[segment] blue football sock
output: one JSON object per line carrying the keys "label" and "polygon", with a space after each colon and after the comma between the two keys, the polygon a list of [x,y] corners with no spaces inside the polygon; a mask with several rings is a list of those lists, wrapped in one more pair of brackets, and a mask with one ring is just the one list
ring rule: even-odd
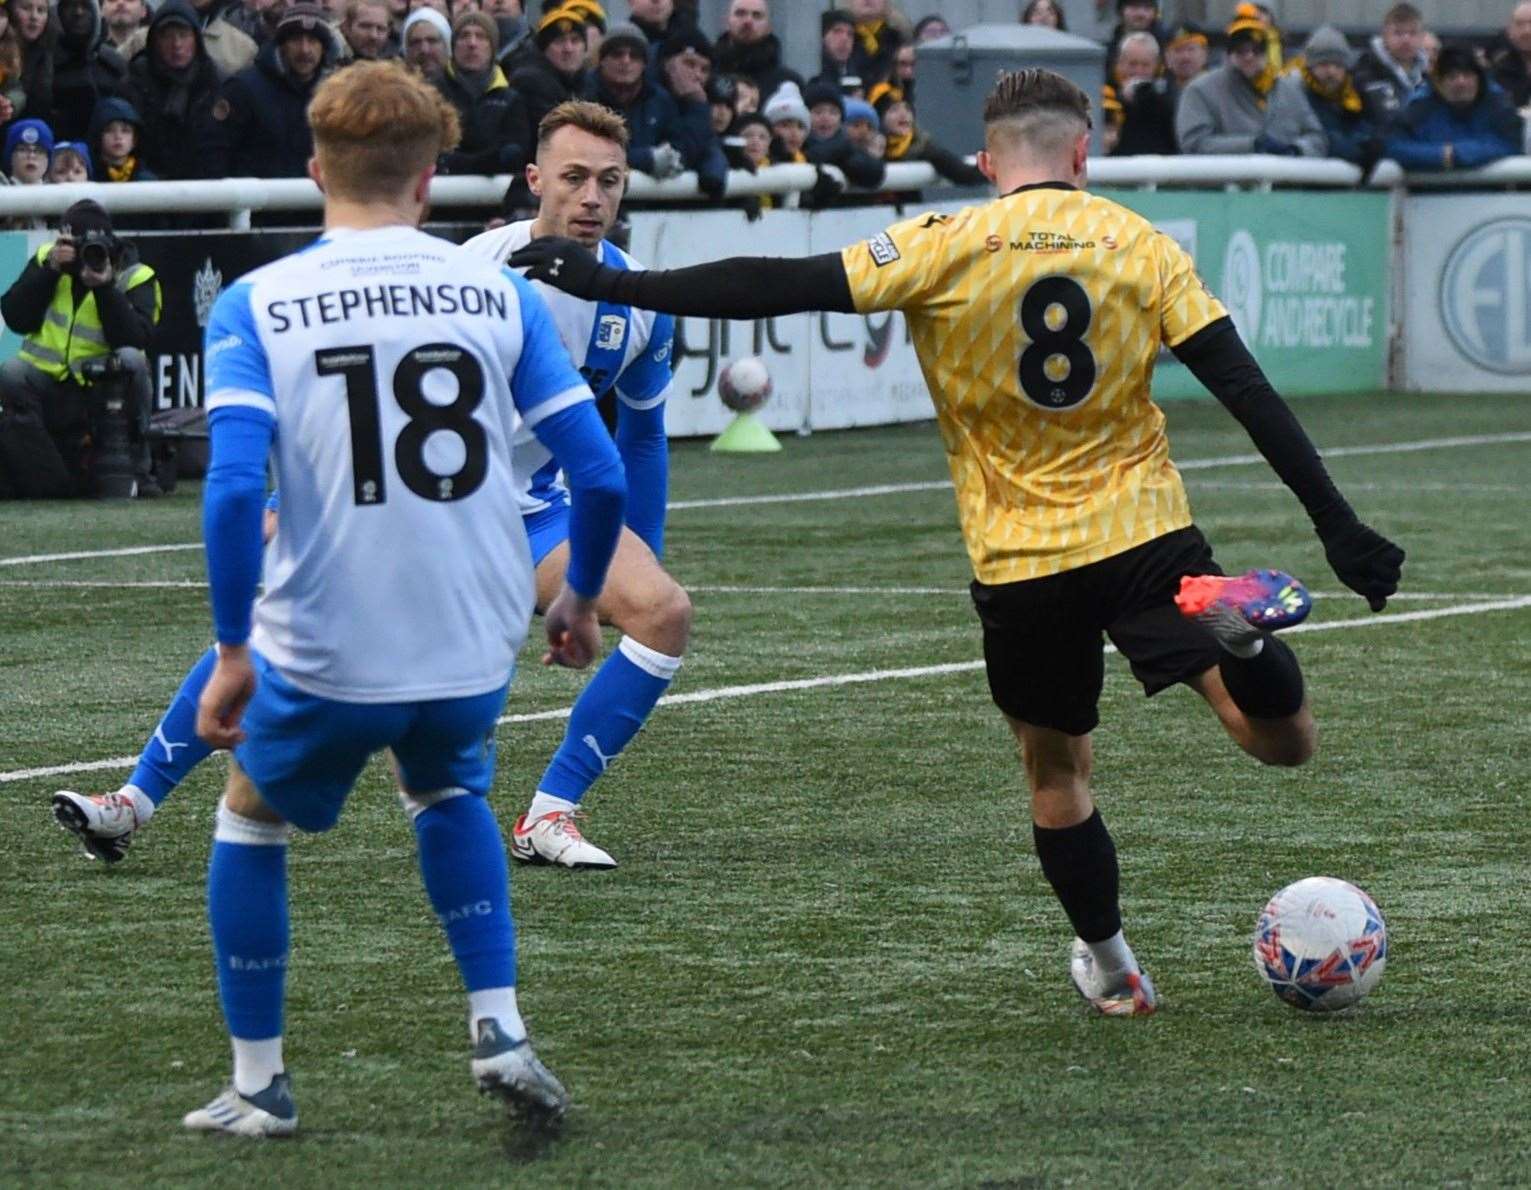
{"label": "blue football sock", "polygon": [[421,874],[429,899],[444,928],[467,991],[509,987],[515,985],[515,937],[510,911],[507,861],[498,823],[485,798],[450,790],[415,798],[406,796],[405,803],[413,817]]}
{"label": "blue football sock", "polygon": [[681,660],[653,650],[625,636],[582,691],[572,709],[566,735],[538,785],[538,790],[576,804],[639,730],[680,668]]}
{"label": "blue football sock", "polygon": [[217,965],[220,999],[231,1036],[243,1039],[264,1039],[280,1036],[283,1028],[283,996],[289,941],[286,859],[289,825],[260,822],[239,816],[220,804],[208,879],[208,913]]}
{"label": "blue football sock", "polygon": [[142,751],[137,766],[128,782],[144,793],[157,807],[191,770],[211,753],[212,749],[197,736],[195,728],[198,701],[216,662],[216,651],[210,647],[187,674],[173,700]]}

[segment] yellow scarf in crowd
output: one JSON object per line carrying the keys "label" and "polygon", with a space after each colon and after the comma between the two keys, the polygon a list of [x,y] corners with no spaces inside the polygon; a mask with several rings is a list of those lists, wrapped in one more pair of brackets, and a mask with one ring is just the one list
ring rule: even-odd
{"label": "yellow scarf in crowd", "polygon": [[1350,115],[1359,115],[1363,109],[1363,101],[1353,84],[1351,76],[1348,72],[1339,84],[1328,86],[1320,83],[1312,74],[1308,66],[1305,62],[1301,68],[1302,78],[1309,91],[1326,101],[1339,107]]}
{"label": "yellow scarf in crowd", "polygon": [[870,56],[875,56],[879,53],[880,45],[880,36],[886,24],[884,20],[878,19],[873,21],[856,24],[855,31],[864,51]]}
{"label": "yellow scarf in crowd", "polygon": [[885,152],[885,160],[895,161],[902,160],[909,151],[914,139],[914,133],[912,131],[901,135],[888,135],[886,139]]}
{"label": "yellow scarf in crowd", "polygon": [[120,166],[106,165],[106,181],[116,183],[132,181],[138,165],[136,156],[131,155],[124,159]]}

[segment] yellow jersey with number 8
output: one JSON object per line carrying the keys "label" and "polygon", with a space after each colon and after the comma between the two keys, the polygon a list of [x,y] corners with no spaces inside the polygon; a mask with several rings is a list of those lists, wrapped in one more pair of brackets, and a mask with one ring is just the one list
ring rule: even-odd
{"label": "yellow jersey with number 8", "polygon": [[1163,413],[1150,397],[1150,378],[1162,345],[1173,347],[1228,313],[1197,276],[1189,255],[1145,219],[1110,200],[1058,183],[1048,182],[951,214],[920,215],[843,251],[844,265],[857,311],[903,310],[935,406],[953,478],[964,536],[977,579],[991,585],[1042,577],[1103,559],[1190,524],[1190,510],[1180,476],[1169,458]]}

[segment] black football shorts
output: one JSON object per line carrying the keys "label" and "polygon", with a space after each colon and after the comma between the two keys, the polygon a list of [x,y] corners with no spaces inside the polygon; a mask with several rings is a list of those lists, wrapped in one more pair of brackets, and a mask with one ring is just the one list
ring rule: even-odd
{"label": "black football shorts", "polygon": [[1112,557],[1051,576],[999,585],[972,582],[971,593],[983,627],[985,661],[992,698],[1006,716],[1078,736],[1091,732],[1099,722],[1097,704],[1104,678],[1103,633],[1119,648],[1149,696],[1217,665],[1221,649],[1208,629],[1182,617],[1172,601],[1183,575],[1222,574],[1202,533],[1194,525],[1164,535]]}

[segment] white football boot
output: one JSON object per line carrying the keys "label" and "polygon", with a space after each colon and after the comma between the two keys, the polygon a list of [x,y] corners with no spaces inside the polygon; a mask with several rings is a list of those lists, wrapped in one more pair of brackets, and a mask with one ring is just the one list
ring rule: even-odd
{"label": "white football boot", "polygon": [[52,812],[60,827],[76,835],[89,855],[110,864],[123,859],[139,821],[131,795],[121,792],[99,795],[86,795],[61,789],[52,796]]}
{"label": "white football boot", "polygon": [[1094,957],[1085,943],[1076,937],[1073,946],[1070,965],[1070,975],[1074,986],[1095,1011],[1108,1016],[1149,1016],[1157,1009],[1157,996],[1151,980],[1143,970],[1115,973],[1109,977],[1097,968]]}
{"label": "white football boot", "polygon": [[471,1072],[481,1093],[494,1095],[505,1102],[509,1113],[537,1127],[556,1126],[569,1107],[569,1096],[559,1080],[546,1069],[534,1053],[528,1038],[513,1043],[492,1018],[477,1020],[475,1028],[477,1038],[471,1062]]}
{"label": "white football boot", "polygon": [[590,843],[583,837],[575,820],[575,812],[555,811],[528,822],[526,814],[521,815],[513,826],[510,851],[513,858],[523,863],[556,865],[576,869],[614,869],[618,864],[608,853]]}
{"label": "white football boot", "polygon": [[185,1128],[195,1131],[224,1133],[255,1138],[288,1138],[296,1132],[298,1120],[289,1074],[284,1073],[275,1076],[265,1089],[251,1096],[240,1095],[232,1086],[204,1107],[188,1113],[183,1119]]}

